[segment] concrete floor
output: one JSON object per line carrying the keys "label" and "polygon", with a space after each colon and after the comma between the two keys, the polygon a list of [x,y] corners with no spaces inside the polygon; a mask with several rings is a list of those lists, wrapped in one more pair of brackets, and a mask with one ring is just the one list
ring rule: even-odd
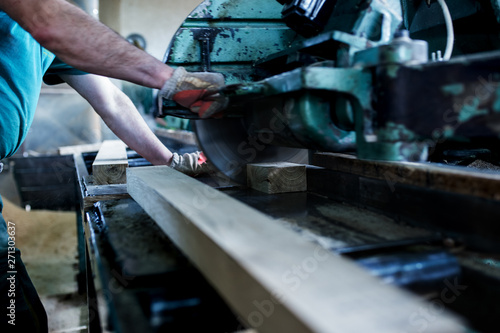
{"label": "concrete floor", "polygon": [[78,273],[77,258],[76,218],[75,212],[33,211],[27,211],[19,206],[19,200],[16,187],[11,175],[6,171],[0,175],[0,190],[4,203],[3,213],[5,220],[16,223],[16,245],[21,251],[23,260],[47,312],[49,325],[49,332],[55,333],[72,332],[86,332],[87,325],[86,314],[86,297],[77,293],[76,273]]}

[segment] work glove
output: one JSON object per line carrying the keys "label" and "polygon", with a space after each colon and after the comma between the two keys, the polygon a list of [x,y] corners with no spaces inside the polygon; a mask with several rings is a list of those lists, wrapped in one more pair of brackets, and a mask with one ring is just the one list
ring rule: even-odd
{"label": "work glove", "polygon": [[[219,73],[199,72],[187,72],[184,67],[179,67],[174,70],[172,77],[166,81],[159,93],[160,98],[172,100],[198,114],[203,118],[207,118],[224,109],[227,105],[227,98],[222,97],[217,90],[225,84],[223,75]],[[162,104],[162,100],[160,99],[160,108]]]}
{"label": "work glove", "polygon": [[193,153],[186,153],[182,155],[176,154],[178,153],[173,153],[173,158],[170,167],[187,175],[191,176],[209,172],[213,171],[207,160],[205,156],[202,152],[198,151]]}

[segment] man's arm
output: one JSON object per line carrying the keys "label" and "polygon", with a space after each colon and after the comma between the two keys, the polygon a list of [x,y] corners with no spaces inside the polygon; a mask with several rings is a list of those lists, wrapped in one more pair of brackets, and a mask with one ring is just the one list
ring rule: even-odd
{"label": "man's arm", "polygon": [[172,76],[173,69],[160,61],[130,44],[116,33],[75,6],[70,4],[64,0],[0,0],[0,8],[27,31],[43,46],[55,54],[66,63],[87,72],[129,81],[145,86],[158,89]]}
{"label": "man's arm", "polygon": [[103,76],[91,75],[61,75],[59,76],[71,86],[91,104],[94,109],[101,117],[110,129],[123,141],[130,147],[154,165],[170,165],[172,160],[173,155],[159,140],[154,134],[139,113],[130,99],[108,79]]}

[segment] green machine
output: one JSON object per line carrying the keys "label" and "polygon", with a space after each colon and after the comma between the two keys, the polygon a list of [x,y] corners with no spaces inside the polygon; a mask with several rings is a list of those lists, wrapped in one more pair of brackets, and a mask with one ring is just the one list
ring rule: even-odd
{"label": "green machine", "polygon": [[[210,71],[223,73],[228,85],[220,91],[230,102],[221,119],[195,120],[194,127],[203,150],[216,167],[233,180],[245,182],[245,164],[269,161],[307,162],[308,151],[353,152],[361,159],[423,162],[456,156],[455,160],[482,152],[495,158],[500,136],[500,54],[497,50],[500,45],[499,30],[500,5],[498,1],[390,0],[253,0],[208,0],[201,3],[187,18],[174,37],[166,53],[165,62],[172,66],[183,66],[192,71]],[[157,115],[196,119],[196,115],[166,100]]]}

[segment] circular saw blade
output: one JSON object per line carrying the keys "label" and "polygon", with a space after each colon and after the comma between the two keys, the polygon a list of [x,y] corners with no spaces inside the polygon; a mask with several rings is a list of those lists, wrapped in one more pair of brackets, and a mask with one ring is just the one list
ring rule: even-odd
{"label": "circular saw blade", "polygon": [[289,162],[303,164],[308,163],[308,151],[303,149],[265,145],[259,142],[256,138],[250,137],[247,133],[243,118],[226,118],[222,119],[210,119],[193,121],[193,129],[198,139],[199,145],[209,161],[221,172],[230,179],[235,182],[241,184],[246,184],[246,164],[253,163],[276,162]]}

